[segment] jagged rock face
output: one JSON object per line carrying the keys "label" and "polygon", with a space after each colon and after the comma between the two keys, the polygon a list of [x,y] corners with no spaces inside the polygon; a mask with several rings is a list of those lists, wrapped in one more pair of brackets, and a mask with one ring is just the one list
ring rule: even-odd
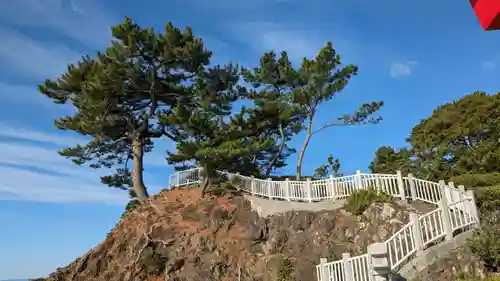
{"label": "jagged rock face", "polygon": [[118,223],[102,243],[68,266],[57,270],[45,281],[137,281],[150,280],[181,281],[222,281],[237,280],[286,281],[290,280],[305,281],[316,280],[315,267],[321,257],[338,260],[343,252],[350,252],[354,255],[363,253],[368,244],[385,240],[408,221],[408,211],[412,208],[404,204],[374,204],[360,216],[355,216],[343,210],[316,212],[290,212],[266,218],[260,217],[251,210],[249,202],[238,196],[212,197],[199,200],[199,191],[195,189],[167,191],[153,198],[149,206],[139,207]]}
{"label": "jagged rock face", "polygon": [[471,251],[468,247],[461,247],[454,250],[448,255],[445,257],[440,259],[429,265],[422,271],[418,273],[417,277],[410,281],[433,281],[437,280],[442,281],[454,281],[458,279],[473,280],[483,280],[486,275],[486,271],[484,267],[481,263],[478,258],[474,257]]}

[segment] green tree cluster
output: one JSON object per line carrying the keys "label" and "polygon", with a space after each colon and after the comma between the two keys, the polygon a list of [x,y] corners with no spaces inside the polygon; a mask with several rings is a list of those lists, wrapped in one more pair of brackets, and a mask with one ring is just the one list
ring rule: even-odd
{"label": "green tree cluster", "polygon": [[[332,127],[378,123],[382,118],[374,115],[382,106],[383,102],[364,103],[355,113],[339,116],[336,121],[314,129],[313,122],[318,109],[346,87],[351,78],[357,74],[358,68],[354,65],[343,65],[331,42],[327,43],[312,60],[304,58],[299,67],[294,68],[285,51],[278,55],[273,51],[265,53],[255,69],[246,68],[230,63],[223,65],[211,65],[212,53],[206,49],[201,38],[194,36],[189,26],[182,31],[169,22],[161,32],[139,26],[129,18],[112,28],[113,40],[108,48],[92,57],[84,56],[75,64],[69,65],[67,71],[55,80],[47,80],[38,88],[41,93],[59,104],[70,104],[76,109],[74,114],[56,119],[55,124],[58,129],[72,131],[89,138],[89,143],[61,150],[60,154],[79,165],[86,164],[93,168],[115,168],[114,174],[100,178],[104,184],[129,191],[131,197],[143,202],[148,199],[148,192],[143,179],[144,155],[154,149],[154,140],[165,137],[176,143],[176,150],[167,152],[167,161],[177,169],[200,166],[204,174],[204,191],[218,175],[216,171],[223,170],[257,176],[267,176],[286,165],[286,159],[296,151],[288,143],[301,132],[306,131],[306,137],[297,159],[297,178],[301,177],[301,168],[306,150],[312,136],[327,128]],[[241,100],[247,106],[238,105]]]}
{"label": "green tree cluster", "polygon": [[436,107],[431,116],[423,120],[413,128],[408,139],[409,148],[402,148],[398,150],[391,147],[382,147],[377,150],[374,158],[369,167],[374,172],[385,172],[392,173],[399,169],[406,173],[410,172],[424,179],[438,180],[443,179],[447,180],[459,176],[496,173],[500,172],[500,93],[489,95],[484,92],[474,92],[455,101]]}

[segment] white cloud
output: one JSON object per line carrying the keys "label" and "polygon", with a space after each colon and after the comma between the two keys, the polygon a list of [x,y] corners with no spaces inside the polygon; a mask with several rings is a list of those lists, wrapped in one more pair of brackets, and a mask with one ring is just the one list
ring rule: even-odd
{"label": "white cloud", "polygon": [[418,65],[418,63],[414,61],[407,61],[405,62],[395,62],[391,64],[390,71],[390,76],[394,78],[402,77],[403,76],[408,76],[410,75],[412,71],[414,66]]}
{"label": "white cloud", "polygon": [[492,70],[496,68],[500,62],[500,54],[482,62],[481,65],[482,69],[485,70]]}
{"label": "white cloud", "polygon": [[93,203],[116,204],[123,205],[128,201],[127,194],[119,190],[113,189],[103,185],[95,184],[88,184],[74,180],[74,178],[61,177],[25,170],[8,167],[0,167],[0,177],[2,177],[0,184],[0,199],[5,200],[18,200],[61,203]]}
{"label": "white cloud", "polygon": [[60,32],[64,35],[94,47],[101,47],[109,41],[110,37],[110,26],[117,22],[102,7],[98,0],[45,0],[41,1],[25,0],[17,0],[15,1],[3,1],[0,11],[0,18],[9,23],[19,26],[45,28],[50,28]]}
{"label": "white cloud", "polygon": [[15,126],[8,124],[0,122],[0,136],[17,138],[21,139],[35,141],[40,142],[51,143],[63,147],[70,146],[74,145],[78,143],[84,143],[86,139],[80,138],[67,136],[55,135],[29,129],[23,128],[19,126]]}
{"label": "white cloud", "polygon": [[[108,187],[100,183],[99,177],[110,172],[104,168],[95,170],[84,166],[80,167],[71,163],[71,161],[57,154],[57,149],[73,145],[84,140],[83,138],[69,137],[58,134],[51,134],[30,129],[0,123],[0,137],[7,136],[30,141],[16,142],[0,142],[0,182],[0,200],[21,200],[64,203],[71,203],[76,202],[83,203],[88,202],[110,204],[122,204],[127,201],[127,192]],[[160,161],[162,154],[153,152],[146,156],[146,163],[150,165],[156,165],[167,168],[165,161]],[[146,183],[151,193],[155,193],[160,190],[162,186]],[[161,177],[165,187],[168,181],[168,174]],[[51,148],[35,143],[33,141],[50,144]],[[152,174],[146,172],[145,177],[155,178]]]}
{"label": "white cloud", "polygon": [[[250,45],[250,47],[259,53],[273,50],[278,53],[284,50],[287,52],[291,60],[298,63],[304,57],[314,57],[320,49],[325,45],[328,40],[320,30],[315,30],[311,27],[303,28],[269,22],[257,22],[255,23],[235,24],[232,28],[234,35],[240,40]],[[349,44],[347,41],[337,36],[333,42],[334,46],[345,57]]]}
{"label": "white cloud", "polygon": [[43,107],[43,110],[52,110],[56,108],[61,108],[61,105],[56,105],[51,101],[38,92],[35,86],[30,86],[10,84],[6,83],[0,82],[0,102],[7,102],[13,104],[21,104],[26,105],[27,102],[38,107]]}

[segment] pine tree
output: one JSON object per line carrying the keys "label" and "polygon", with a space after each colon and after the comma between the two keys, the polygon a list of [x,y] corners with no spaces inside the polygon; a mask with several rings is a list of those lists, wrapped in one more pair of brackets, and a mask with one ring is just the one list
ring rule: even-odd
{"label": "pine tree", "polygon": [[313,122],[320,105],[331,100],[334,96],[345,88],[352,77],[357,74],[358,67],[354,65],[349,65],[342,67],[340,57],[335,51],[331,42],[328,42],[319,52],[314,59],[310,60],[305,57],[298,72],[296,84],[292,91],[293,102],[299,105],[306,113],[306,137],[304,141],[298,157],[296,178],[300,181],[302,164],[305,153],[312,136],[330,127],[348,126],[352,125],[373,124],[380,122],[381,117],[374,117],[373,114],[379,110],[383,105],[382,101],[367,103],[362,104],[360,108],[352,114],[346,114],[338,118],[338,122],[334,122],[325,124],[318,129],[313,130]]}
{"label": "pine tree", "polygon": [[[153,148],[153,139],[166,135],[176,141],[180,136],[176,129],[177,124],[159,124],[157,120],[159,115],[168,116],[194,103],[193,88],[193,80],[204,66],[208,64],[211,53],[205,50],[201,40],[193,36],[190,27],[186,28],[183,32],[168,23],[163,34],[155,33],[153,29],[142,28],[127,17],[124,22],[112,28],[113,39],[111,46],[93,58],[85,56],[75,65],[69,65],[68,69],[58,80],[47,80],[39,88],[40,92],[60,104],[70,103],[76,110],[75,115],[61,117],[54,123],[58,129],[73,131],[92,139],[85,145],[80,145],[60,151],[61,155],[71,159],[78,165],[88,163],[91,168],[110,168],[121,164],[124,168],[117,168],[115,175],[102,177],[101,181],[107,185],[128,190],[141,201],[147,200],[148,193],[143,180],[143,156]],[[128,162],[132,160],[132,173],[129,172]]]}
{"label": "pine tree", "polygon": [[183,165],[190,163],[202,168],[204,180],[202,187],[202,197],[206,190],[218,176],[218,171],[224,170],[247,173],[244,163],[254,154],[267,149],[272,143],[270,139],[262,140],[253,134],[248,119],[249,110],[243,106],[237,114],[232,113],[234,102],[246,96],[245,90],[238,86],[239,74],[235,67],[229,65],[224,67],[217,66],[206,71],[206,74],[198,78],[195,89],[199,106],[190,110],[178,110],[175,115],[166,118],[161,122],[181,124],[177,129],[184,137],[178,141],[175,152],[168,152],[167,160],[170,164]]}
{"label": "pine tree", "polygon": [[330,154],[327,160],[327,163],[322,165],[316,169],[315,170],[314,177],[319,179],[324,178],[330,174],[334,177],[341,177],[344,175],[343,174],[339,172],[340,168],[340,159],[338,158],[334,158],[332,154]]}
{"label": "pine tree", "polygon": [[258,163],[262,168],[264,176],[268,177],[273,169],[278,169],[286,166],[285,159],[296,151],[295,149],[288,147],[287,143],[297,134],[301,131],[304,115],[301,108],[292,103],[290,94],[296,80],[296,73],[289,60],[286,52],[282,52],[280,57],[277,60],[274,52],[268,52],[261,57],[259,67],[254,69],[243,69],[242,72],[245,81],[251,85],[250,97],[253,101],[255,106],[251,110],[249,121],[253,126],[253,130],[262,140],[267,139],[271,139],[275,141],[275,145],[271,146],[269,150],[263,152],[259,155],[254,156],[251,163]]}

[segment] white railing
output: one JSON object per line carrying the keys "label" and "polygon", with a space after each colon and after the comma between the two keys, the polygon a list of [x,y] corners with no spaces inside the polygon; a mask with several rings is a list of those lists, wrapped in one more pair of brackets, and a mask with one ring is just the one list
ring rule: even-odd
{"label": "white railing", "polygon": [[[421,216],[412,213],[410,222],[403,227],[383,243],[386,249],[387,268],[388,272],[395,272],[412,257],[420,253],[427,248],[443,240],[451,240],[455,234],[460,233],[460,230],[465,230],[478,223],[477,212],[476,206],[471,192],[463,192],[462,188],[455,190],[450,190],[449,186],[442,186],[441,191],[446,192],[457,193],[460,197],[459,201],[448,203],[446,196],[440,195],[446,199],[438,201],[439,207],[428,213]],[[371,253],[355,257],[360,259],[367,260],[367,267],[360,267],[353,264],[350,259],[338,261],[334,261],[329,263],[325,261],[321,264],[317,265],[318,281],[329,281],[333,280],[352,281],[358,281],[372,280],[373,274],[377,274],[374,269],[370,267],[372,258]]]}
{"label": "white railing", "polygon": [[[280,199],[290,201],[306,201],[310,202],[331,199],[341,199],[347,197],[358,190],[368,187],[374,187],[393,196],[403,198],[418,198],[418,193],[414,194],[410,192],[408,177],[404,177],[399,173],[395,175],[391,174],[364,174],[359,171],[354,175],[318,180],[294,181],[295,180],[276,181],[269,179],[262,179],[224,172],[219,172],[230,177],[234,177],[242,182],[240,189],[251,194],[276,199]],[[174,173],[170,177],[169,187],[181,187],[202,182],[200,170],[196,168]],[[418,180],[415,179],[415,185],[418,186]]]}
{"label": "white railing", "polygon": [[[457,188],[450,182],[447,186],[443,180],[438,183],[415,178],[410,174],[404,178],[400,172],[394,174],[364,174],[359,171],[354,175],[318,180],[295,181],[291,180],[279,181],[261,179],[225,172],[219,172],[235,180],[239,190],[258,196],[289,201],[310,202],[345,198],[359,190],[370,187],[375,188],[395,197],[402,199],[420,200],[438,206],[432,211],[420,216],[412,213],[410,222],[403,227],[383,243],[387,256],[388,270],[395,271],[404,264],[413,256],[443,239],[448,240],[452,239],[453,235],[478,223],[477,211],[472,191],[465,192],[463,185]],[[316,268],[318,281],[372,281],[373,271],[370,253],[350,258],[350,253],[344,253],[342,261],[327,262],[325,258]],[[202,174],[199,169],[191,169],[174,173],[170,178],[170,187],[181,187],[201,182]]]}
{"label": "white railing", "polygon": [[201,177],[199,168],[192,168],[194,169],[190,169],[177,172],[170,175],[169,182],[169,187],[177,187],[188,186],[192,184],[195,184],[200,183]]}

